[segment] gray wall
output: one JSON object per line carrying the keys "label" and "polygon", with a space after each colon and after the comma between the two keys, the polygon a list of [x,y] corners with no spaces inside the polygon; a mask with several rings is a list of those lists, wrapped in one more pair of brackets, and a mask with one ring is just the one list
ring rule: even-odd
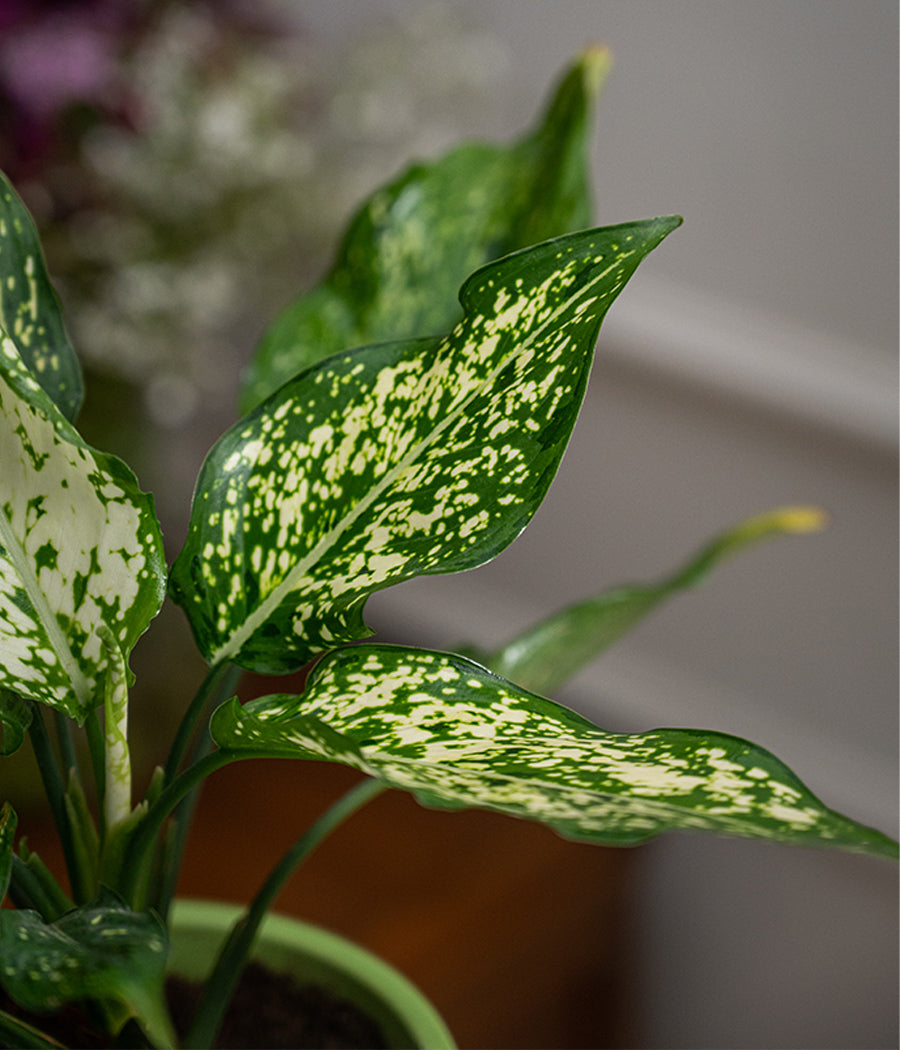
{"label": "gray wall", "polygon": [[888,0],[527,0],[458,0],[452,3],[417,3],[412,0],[330,0],[293,6],[311,30],[345,39],[381,16],[408,23],[436,11],[490,29],[497,47],[483,56],[490,68],[474,70],[498,94],[470,119],[472,132],[505,136],[530,120],[549,82],[577,49],[599,40],[612,47],[617,62],[599,113],[596,154],[597,218],[602,223],[673,212],[685,215],[685,227],[648,266],[651,271],[823,330],[894,361],[896,314],[896,63],[897,7]]}

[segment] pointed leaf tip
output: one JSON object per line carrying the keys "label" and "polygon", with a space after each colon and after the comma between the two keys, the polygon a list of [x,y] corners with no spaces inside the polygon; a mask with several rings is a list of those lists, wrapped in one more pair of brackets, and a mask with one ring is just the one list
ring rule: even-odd
{"label": "pointed leaf tip", "polygon": [[446,334],[459,319],[458,288],[477,267],[523,247],[593,224],[587,154],[593,105],[611,63],[606,48],[587,48],[561,76],[536,124],[511,145],[464,143],[431,162],[416,164],[372,193],[348,226],[331,271],[316,286],[298,297],[271,325],[255,351],[244,378],[241,410],[246,414],[291,377],[333,353],[376,342]]}
{"label": "pointed leaf tip", "polygon": [[579,54],[577,60],[582,69],[585,80],[586,92],[597,97],[602,90],[614,64],[614,54],[607,45],[598,42],[587,47]]}
{"label": "pointed leaf tip", "polygon": [[221,747],[300,758],[322,758],[329,744],[322,727],[343,738],[331,757],[414,794],[422,804],[444,808],[478,807],[544,823],[566,837],[600,844],[633,845],[666,831],[701,831],[809,846],[837,848],[885,857],[897,855],[894,841],[827,808],[772,753],[737,737],[706,730],[661,729],[637,734],[609,733],[562,706],[524,690],[459,656],[395,646],[365,644],[332,651],[315,667],[302,696],[269,696],[231,710],[228,719],[214,717],[215,736]]}
{"label": "pointed leaf tip", "polygon": [[573,604],[551,615],[492,653],[473,653],[485,664],[501,674],[538,693],[551,694],[582,668],[648,616],[664,601],[700,583],[723,560],[762,540],[782,535],[804,535],[822,530],[828,523],[828,514],[816,506],[790,506],[771,510],[747,519],[717,536],[674,573],[654,583],[620,586],[606,590],[593,597]]}
{"label": "pointed leaf tip", "polygon": [[816,506],[789,506],[772,511],[756,520],[768,531],[778,531],[797,534],[810,534],[822,531],[828,527],[830,520],[830,516],[826,510]]}

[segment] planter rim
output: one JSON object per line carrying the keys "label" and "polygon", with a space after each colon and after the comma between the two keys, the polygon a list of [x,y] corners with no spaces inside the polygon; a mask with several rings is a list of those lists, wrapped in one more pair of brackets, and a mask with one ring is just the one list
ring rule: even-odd
{"label": "planter rim", "polygon": [[[333,969],[347,973],[375,997],[379,998],[408,1031],[415,1041],[414,1045],[423,1050],[455,1050],[456,1045],[449,1030],[433,1005],[413,983],[385,960],[341,935],[302,920],[275,912],[264,917],[256,945],[277,945],[279,949],[299,952]],[[188,927],[210,933],[221,932],[223,939],[234,922],[244,914],[246,908],[235,904],[201,899],[177,898],[173,903],[170,919],[173,929]]]}

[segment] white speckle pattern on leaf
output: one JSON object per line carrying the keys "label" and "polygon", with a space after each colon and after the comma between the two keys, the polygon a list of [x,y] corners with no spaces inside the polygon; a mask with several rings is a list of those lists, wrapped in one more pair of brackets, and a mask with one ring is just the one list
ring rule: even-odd
{"label": "white speckle pattern on leaf", "polygon": [[368,594],[415,575],[458,571],[488,561],[520,533],[543,498],[561,458],[582,399],[600,320],[637,265],[681,220],[667,218],[576,234],[518,253],[477,272],[462,288],[464,319],[447,339],[384,344],[336,355],[290,382],[226,435],[211,452],[198,483],[188,540],[172,569],[172,596],[185,607],[202,652],[212,664],[228,660],[258,671],[277,672],[300,666],[319,651],[368,634],[360,612]]}
{"label": "white speckle pattern on leaf", "polygon": [[106,629],[125,655],[159,609],[164,591],[164,563],[161,538],[150,498],[139,491],[132,475],[119,461],[88,448],[52,404],[22,362],[14,342],[4,334],[0,343],[0,596],[0,686],[56,707],[81,722],[91,708],[103,702],[101,679],[108,663],[100,633]]}
{"label": "white speckle pattern on leaf", "polygon": [[[219,708],[212,722],[213,737],[223,749],[305,757],[331,757],[415,794],[426,805],[450,808],[478,806],[545,823],[566,837],[615,845],[634,844],[666,830],[692,830],[813,845],[829,845],[886,855],[897,849],[887,838],[826,808],[782,763],[765,750],[732,736],[699,730],[661,729],[639,734],[609,734],[560,705],[527,692],[458,656],[390,646],[366,644],[333,651],[317,664],[302,696],[277,695]],[[322,754],[325,730],[339,735],[340,753]],[[304,739],[316,736],[316,744],[308,747]]]}
{"label": "white speckle pattern on leaf", "polygon": [[5,175],[0,171],[0,325],[17,346],[24,363],[47,394],[68,419],[74,419],[81,404],[83,389],[80,367],[66,332],[58,302],[46,272],[38,236],[30,215]]}
{"label": "white speckle pattern on leaf", "polygon": [[2,982],[11,996],[24,1008],[44,1012],[77,999],[112,999],[126,1004],[140,1016],[152,1014],[162,991],[168,948],[167,935],[162,921],[152,912],[132,913],[112,894],[102,890],[100,897],[47,924],[37,911],[12,909],[0,911],[0,959],[3,963]]}

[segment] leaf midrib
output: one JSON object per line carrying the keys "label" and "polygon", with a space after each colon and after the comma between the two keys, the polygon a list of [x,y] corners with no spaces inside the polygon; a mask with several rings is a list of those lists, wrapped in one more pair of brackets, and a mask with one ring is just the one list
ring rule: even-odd
{"label": "leaf midrib", "polygon": [[617,253],[612,263],[584,285],[576,295],[566,299],[553,310],[544,322],[534,329],[522,343],[515,346],[473,392],[465,398],[432,429],[427,437],[414,444],[406,455],[374,485],[358,504],[309,551],[230,636],[227,642],[211,654],[210,664],[214,667],[223,662],[237,657],[241,649],[268,617],[297,586],[308,570],[320,557],[391,484],[458,418],[464,408],[495,379],[512,358],[521,354],[553,323],[560,314],[588,295],[592,288],[638,250],[633,248],[629,251]]}

